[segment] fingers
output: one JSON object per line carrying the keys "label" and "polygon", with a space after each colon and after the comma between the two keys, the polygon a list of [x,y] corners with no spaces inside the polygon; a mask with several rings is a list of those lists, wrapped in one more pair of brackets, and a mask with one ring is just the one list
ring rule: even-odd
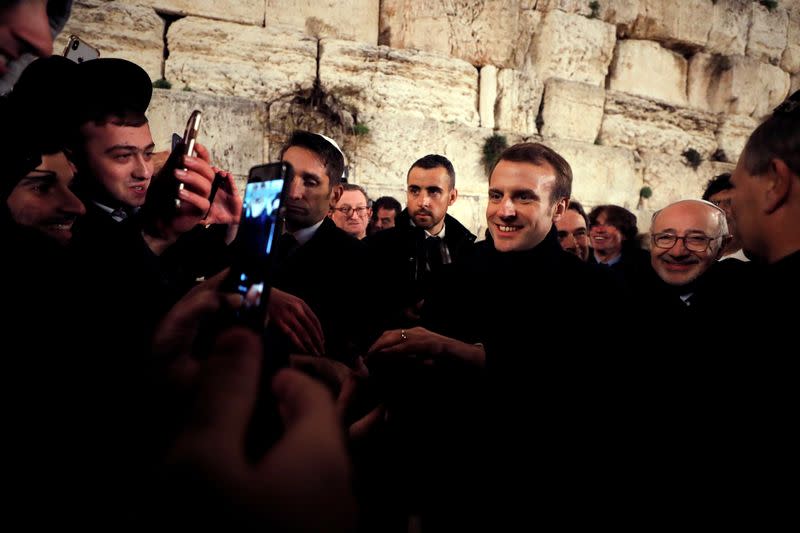
{"label": "fingers", "polygon": [[302,306],[297,318],[303,331],[307,333],[307,344],[311,352],[321,356],[324,352],[324,335],[319,320],[313,311],[301,300]]}
{"label": "fingers", "polygon": [[219,337],[207,361],[200,371],[197,402],[193,418],[190,424],[190,430],[199,431],[206,434],[219,445],[236,448],[240,446],[251,416],[258,392],[262,354],[261,342],[258,336],[245,328],[237,327],[228,330]]}
{"label": "fingers", "polygon": [[377,352],[384,351],[389,348],[403,342],[402,333],[403,335],[404,330],[388,330],[383,333],[373,344],[368,350],[368,354],[372,354]]}
{"label": "fingers", "polygon": [[362,418],[351,424],[348,430],[348,435],[351,440],[358,440],[366,436],[372,428],[376,426],[385,416],[385,408],[383,405],[379,405]]}
{"label": "fingers", "polygon": [[205,146],[201,144],[196,142],[195,147],[196,156],[206,162],[210,164],[211,160],[210,156],[210,152],[207,150]]}

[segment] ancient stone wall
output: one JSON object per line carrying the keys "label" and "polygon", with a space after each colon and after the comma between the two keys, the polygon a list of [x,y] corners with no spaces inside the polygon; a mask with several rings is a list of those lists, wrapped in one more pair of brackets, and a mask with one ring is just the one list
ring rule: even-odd
{"label": "ancient stone wall", "polygon": [[[294,128],[307,128],[334,136],[346,152],[352,181],[365,186],[373,198],[388,193],[405,203],[404,180],[409,164],[426,153],[442,153],[454,162],[460,196],[451,212],[480,236],[484,232],[487,178],[482,158],[485,140],[496,133],[509,142],[540,140],[562,153],[574,168],[574,196],[588,206],[613,202],[638,212],[645,230],[650,211],[678,198],[698,196],[709,177],[732,168],[750,132],[762,117],[800,85],[800,0],[765,1],[731,0],[76,0],[71,18],[55,47],[59,50],[73,32],[101,49],[102,57],[121,57],[140,63],[154,80],[166,78],[172,89],[156,89],[149,114],[157,147],[166,150],[171,132],[181,132],[191,108],[206,112],[201,137],[218,163],[243,179],[249,167],[276,157],[282,143]],[[639,202],[641,188],[648,185],[654,194],[647,202]]]}

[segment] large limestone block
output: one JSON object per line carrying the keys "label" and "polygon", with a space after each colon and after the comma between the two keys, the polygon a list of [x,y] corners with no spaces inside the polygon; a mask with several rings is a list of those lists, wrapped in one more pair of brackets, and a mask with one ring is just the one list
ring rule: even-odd
{"label": "large limestone block", "polygon": [[[643,183],[650,187],[653,193],[648,202],[648,207],[654,210],[660,209],[671,203],[682,199],[693,198],[700,198],[709,179],[723,172],[731,172],[735,165],[731,164],[714,162],[704,162],[696,170],[686,164],[682,158],[660,153],[645,153],[642,158],[644,166]],[[642,226],[646,229],[649,225],[649,221]]]}
{"label": "large limestone block", "polygon": [[746,55],[761,61],[769,62],[774,65],[778,65],[787,43],[788,16],[786,10],[780,6],[770,10],[756,2],[752,2],[752,19],[746,51]]}
{"label": "large limestone block", "polygon": [[631,34],[635,22],[640,12],[640,0],[616,0],[605,2],[599,2],[599,10],[600,18],[616,27],[617,36],[620,38],[627,38]]}
{"label": "large limestone block", "polygon": [[688,90],[690,105],[701,109],[719,113],[749,115],[757,119],[769,112],[787,96],[790,85],[790,75],[777,67],[744,56],[716,56],[700,53],[692,58],[689,65]]}
{"label": "large limestone block", "polygon": [[183,135],[187,120],[193,109],[200,109],[203,114],[198,139],[210,152],[214,164],[237,175],[246,176],[251,166],[266,162],[265,141],[267,120],[266,105],[241,98],[214,96],[175,90],[156,89],[147,113],[153,137],[156,144],[156,150],[169,149],[172,132]]}
{"label": "large limestone block", "polygon": [[123,1],[80,0],[74,3],[69,20],[54,43],[54,53],[61,53],[66,45],[70,34],[78,35],[100,51],[102,58],[121,58],[134,62],[143,68],[153,80],[161,79],[164,45],[163,38],[164,22],[153,9]]}
{"label": "large limestone block", "polygon": [[758,125],[758,121],[749,116],[741,115],[722,115],[720,118],[720,123],[716,133],[716,138],[720,148],[724,153],[728,162],[735,163],[738,159],[750,135]]}
{"label": "large limestone block", "polygon": [[787,46],[783,53],[781,63],[782,69],[792,74],[797,74],[800,70],[800,4],[798,7],[789,11],[787,35]]}
{"label": "large limestone block", "polygon": [[197,16],[212,19],[222,20],[254,25],[263,26],[265,10],[264,0],[240,0],[224,2],[217,0],[134,0],[127,3],[135,3],[152,7],[162,12],[184,16]]}
{"label": "large limestone block", "polygon": [[621,148],[610,147],[559,139],[547,139],[542,142],[552,148],[565,158],[572,168],[573,176],[572,198],[577,199],[586,206],[591,206],[608,203],[629,207],[636,205],[642,184],[642,179],[632,152]]}
{"label": "large limestone block", "polygon": [[378,45],[379,16],[380,2],[376,0],[266,0],[266,26],[276,23],[290,25],[318,37],[330,37],[364,42],[374,45]]}
{"label": "large limestone block", "polygon": [[495,105],[497,98],[497,68],[492,65],[486,65],[480,69],[479,88],[479,104],[480,126],[486,128],[495,128]]}
{"label": "large limestone block", "polygon": [[547,13],[533,41],[531,58],[539,79],[544,81],[551,77],[556,77],[568,80],[582,82],[600,86],[604,84],[613,53],[615,40],[615,27],[602,21],[554,10]]}
{"label": "large limestone block", "polygon": [[296,30],[279,27],[269,27],[265,28],[218,21],[210,24],[208,20],[192,17],[188,17],[177,21],[170,26],[167,36],[170,52],[165,69],[166,78],[177,88],[187,86],[196,91],[250,98],[265,101],[273,100],[285,95],[311,91],[316,77],[317,40]]}
{"label": "large limestone block", "polygon": [[657,41],[663,43],[668,47],[689,50],[697,50],[702,48],[708,43],[708,36],[712,26],[713,12],[713,3],[708,0],[684,0],[676,1],[654,0],[640,0],[639,13],[633,27],[632,37]]}
{"label": "large limestone block", "polygon": [[537,133],[536,123],[542,97],[544,86],[531,70],[502,69],[497,74],[496,102],[494,109],[495,127],[501,130],[513,131],[525,135],[532,135]]}
{"label": "large limestone block", "polygon": [[484,0],[477,2],[453,2],[449,0],[383,0],[380,4],[380,44],[396,48],[411,48],[460,58],[478,66],[492,64],[501,67],[515,67],[516,48],[526,49],[534,28],[527,16],[520,16],[523,11],[533,11],[521,9],[519,0]]}
{"label": "large limestone block", "polygon": [[717,128],[717,119],[713,114],[693,109],[670,106],[660,102],[645,99],[608,90],[606,94],[605,112],[599,136],[600,143],[604,145],[617,146],[640,150],[647,150],[679,155],[689,148],[694,149],[707,159],[717,150],[717,143],[714,133]]}
{"label": "large limestone block", "polygon": [[545,85],[544,102],[542,113],[543,124],[541,130],[542,136],[546,138],[555,137],[593,143],[597,137],[604,113],[605,92],[603,88],[592,85],[577,82],[573,82],[551,78]]}
{"label": "large limestone block", "polygon": [[717,0],[714,4],[711,28],[708,38],[707,51],[725,55],[745,55],[752,10],[752,0]]}
{"label": "large limestone block", "polygon": [[613,90],[621,91],[681,106],[687,105],[686,89],[687,71],[687,62],[682,56],[662,47],[657,42],[637,40],[621,40],[617,44],[608,87]]}
{"label": "large limestone block", "polygon": [[374,117],[389,113],[399,113],[438,120],[455,122],[475,127],[479,126],[478,103],[478,70],[465,61],[412,50],[397,50],[384,46],[370,46],[347,41],[324,39],[320,43],[319,75],[321,87],[325,93],[333,96],[371,129]]}
{"label": "large limestone block", "polygon": [[573,13],[585,16],[591,16],[592,12],[588,2],[581,0],[538,0],[535,4],[537,10],[546,12],[554,10],[558,10],[569,13]]}

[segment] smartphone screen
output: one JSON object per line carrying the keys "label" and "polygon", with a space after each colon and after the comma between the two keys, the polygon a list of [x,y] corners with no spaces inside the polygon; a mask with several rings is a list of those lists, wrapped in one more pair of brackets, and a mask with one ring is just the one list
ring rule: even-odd
{"label": "smartphone screen", "polygon": [[257,315],[266,307],[265,287],[267,268],[267,260],[275,243],[282,233],[282,209],[285,187],[294,172],[288,163],[271,163],[251,168],[244,192],[242,212],[237,240],[237,256],[228,278],[227,289],[242,295],[244,300],[240,314],[253,313]]}

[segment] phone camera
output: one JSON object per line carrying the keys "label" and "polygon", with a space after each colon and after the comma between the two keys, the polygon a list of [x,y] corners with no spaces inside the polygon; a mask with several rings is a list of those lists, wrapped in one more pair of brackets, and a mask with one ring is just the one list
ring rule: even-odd
{"label": "phone camera", "polygon": [[71,46],[72,50],[77,50],[79,46],[80,43],[77,41],[73,41],[72,45]]}

